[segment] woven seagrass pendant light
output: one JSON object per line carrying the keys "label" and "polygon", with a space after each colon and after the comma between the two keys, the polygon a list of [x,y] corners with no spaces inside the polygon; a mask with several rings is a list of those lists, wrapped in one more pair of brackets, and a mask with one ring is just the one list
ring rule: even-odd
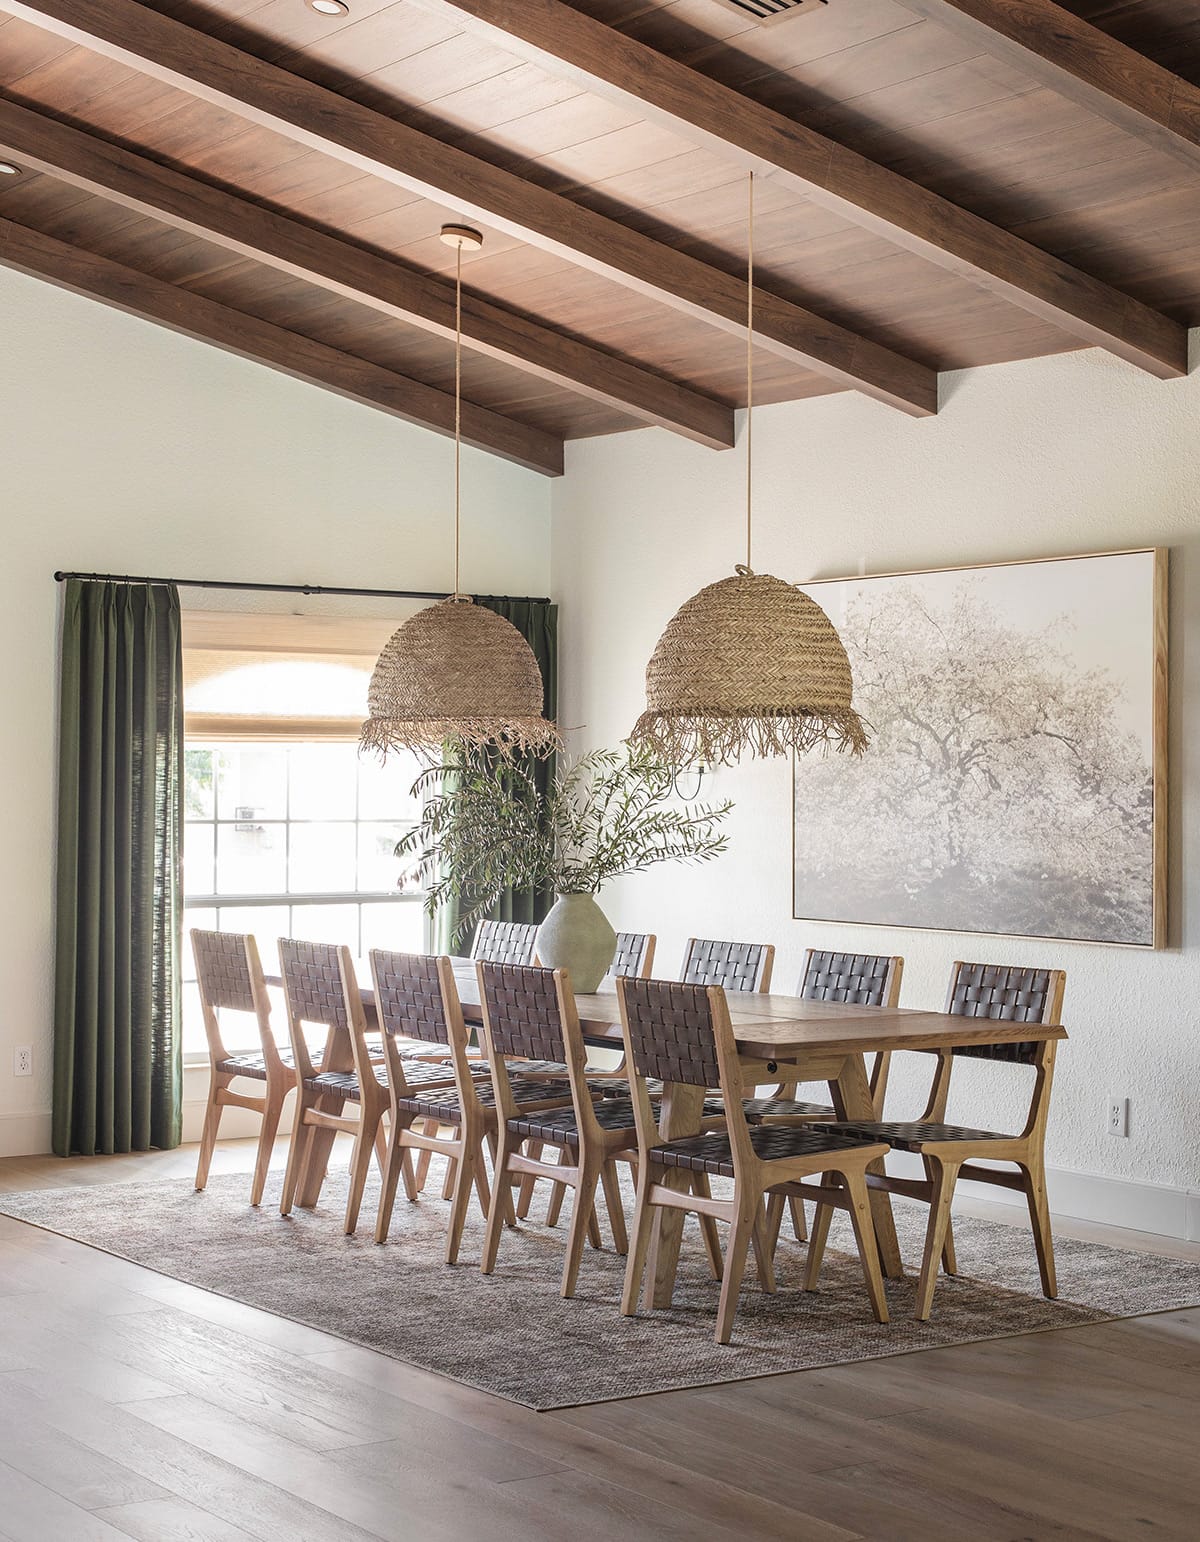
{"label": "woven seagrass pendant light", "polygon": [[845,649],[824,609],[795,586],[751,569],[754,270],[753,230],[754,173],[749,176],[747,296],[746,563],[736,565],[734,575],[705,587],[680,608],[661,636],[646,669],[647,708],[630,734],[630,742],[654,747],[670,765],[735,763],[742,755],[773,756],[829,745],[860,755],[867,745],[866,729],[852,706],[852,676]]}
{"label": "woven seagrass pendant light", "polygon": [[507,755],[522,752],[544,757],[560,744],[555,726],[543,717],[543,680],[531,646],[511,622],[459,592],[461,460],[461,279],[463,247],[480,248],[482,234],[463,225],[444,225],[440,239],[456,248],[454,492],[454,591],[449,597],[415,614],[394,633],[379,656],[368,690],[369,717],[361,729],[360,744],[385,756],[389,750],[414,750],[432,759],[448,744],[487,747]]}

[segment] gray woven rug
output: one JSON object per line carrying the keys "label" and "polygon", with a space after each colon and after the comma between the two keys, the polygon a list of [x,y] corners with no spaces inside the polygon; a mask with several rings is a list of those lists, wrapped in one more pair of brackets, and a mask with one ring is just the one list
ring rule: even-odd
{"label": "gray woven rug", "polygon": [[[624,1262],[610,1248],[585,1251],[577,1298],[563,1302],[558,1293],[566,1228],[537,1224],[545,1205],[536,1201],[534,1221],[504,1235],[496,1274],[485,1279],[477,1268],[483,1228],[477,1207],[468,1221],[459,1266],[442,1263],[447,1206],[439,1197],[436,1162],[428,1194],[415,1205],[398,1198],[391,1238],[383,1247],[372,1242],[375,1190],[368,1190],[359,1236],[347,1238],[340,1231],[345,1176],[331,1173],[317,1211],[278,1215],[279,1174],[273,1174],[260,1210],[249,1208],[247,1176],[217,1176],[203,1195],[176,1179],[0,1195],[0,1212],[112,1253],[160,1272],[541,1410],[905,1353],[940,1346],[1078,1325],[1200,1304],[1200,1265],[1061,1238],[1056,1243],[1060,1299],[1049,1303],[1041,1295],[1030,1233],[978,1218],[955,1219],[959,1277],[940,1280],[931,1323],[912,1320],[913,1279],[888,1283],[891,1324],[872,1321],[845,1217],[836,1216],[818,1294],[802,1292],[803,1246],[781,1239],[777,1263],[779,1293],[765,1297],[749,1272],[730,1347],[712,1343],[718,1286],[708,1276],[694,1220],[688,1220],[674,1308],[623,1320],[617,1309]],[[903,1255],[910,1269],[921,1259],[925,1208],[897,1200],[895,1210]]]}

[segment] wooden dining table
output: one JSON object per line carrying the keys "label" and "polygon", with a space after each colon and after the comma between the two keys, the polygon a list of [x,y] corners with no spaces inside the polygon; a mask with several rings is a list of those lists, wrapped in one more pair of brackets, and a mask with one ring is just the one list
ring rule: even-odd
{"label": "wooden dining table", "polygon": [[[733,1030],[742,1056],[786,1081],[827,1083],[839,1119],[875,1120],[865,1056],[884,1051],[934,1051],[996,1043],[1059,1040],[1068,1037],[1063,1026],[968,1017],[935,1011],[817,1001],[787,995],[731,992],[726,996]],[[681,1209],[658,1208],[646,1274],[646,1304],[668,1307],[673,1293],[684,1219]],[[576,1006],[584,1038],[592,1046],[621,1051],[622,1037],[616,991],[606,988],[594,993],[576,993]],[[665,1087],[659,1127],[667,1140],[698,1133],[705,1091],[675,1084]],[[871,1200],[882,1266],[888,1278],[904,1276],[889,1194],[872,1188]],[[298,1203],[310,1207],[316,1203],[333,1141],[313,1139],[309,1163],[299,1188]],[[453,968],[466,1023],[480,1024],[482,1017],[475,966],[469,959],[454,959]],[[324,1064],[334,1069],[351,1069],[350,1044],[336,1042],[342,1035],[330,1035]],[[356,971],[368,1019],[376,1015],[368,965]],[[268,985],[282,985],[280,976],[266,976]]]}

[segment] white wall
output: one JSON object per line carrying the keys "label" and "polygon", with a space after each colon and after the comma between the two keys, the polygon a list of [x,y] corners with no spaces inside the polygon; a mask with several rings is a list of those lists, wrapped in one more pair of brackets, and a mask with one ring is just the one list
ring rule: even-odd
{"label": "white wall", "polygon": [[[53,826],[58,568],[389,588],[446,589],[451,581],[452,446],[446,439],[26,277],[0,269],[0,526],[4,533],[5,583],[0,612],[0,675],[4,752],[0,760],[0,804],[5,816],[0,921],[0,1155],[48,1150],[51,1057]],[[464,456],[464,588],[481,592],[546,594],[549,582],[548,479],[470,450]],[[410,607],[262,595],[259,609],[404,616]],[[35,1076],[13,1078],[13,1048],[33,1045]],[[187,590],[184,604],[235,608],[230,596]]]}
{"label": "white wall", "polygon": [[[1200,376],[1165,384],[1091,351],[949,376],[939,416],[919,423],[850,394],[768,408],[756,413],[756,568],[793,580],[1159,544],[1172,548],[1171,949],[1155,954],[1085,945],[802,923],[791,919],[790,776],[785,761],[754,763],[715,775],[710,793],[736,800],[730,853],[705,869],[658,869],[613,886],[605,907],[618,926],[657,931],[663,970],[674,970],[688,934],[773,941],[778,949],[776,980],[790,989],[809,944],[905,955],[904,1004],[940,1007],[951,960],[960,956],[1066,967],[1069,1043],[1060,1054],[1048,1159],[1061,1170],[1134,1182],[1121,1193],[1125,1223],[1178,1231],[1200,1177],[1200,881],[1194,854],[1200,816]],[[564,628],[560,721],[575,728],[575,747],[619,741],[642,710],[643,668],[664,625],[683,600],[743,560],[744,460],[740,450],[718,454],[650,430],[570,445],[565,479],[554,489],[554,585]],[[1017,1117],[1002,1068],[964,1065],[957,1112],[994,1129]],[[917,1109],[929,1067],[919,1056],[895,1075],[897,1106]],[[1132,1133],[1122,1141],[1105,1133],[1104,1108],[1109,1094],[1132,1098]],[[1067,1197],[1096,1189],[1085,1180],[1059,1177],[1063,1208],[1091,1203]]]}

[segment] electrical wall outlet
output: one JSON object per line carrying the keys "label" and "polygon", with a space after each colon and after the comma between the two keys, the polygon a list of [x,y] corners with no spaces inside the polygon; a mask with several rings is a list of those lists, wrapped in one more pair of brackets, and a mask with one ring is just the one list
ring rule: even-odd
{"label": "electrical wall outlet", "polygon": [[33,1051],[31,1046],[19,1046],[14,1049],[13,1056],[13,1075],[19,1077],[28,1077],[33,1075]]}
{"label": "electrical wall outlet", "polygon": [[1110,1098],[1107,1105],[1107,1129],[1109,1134],[1118,1137],[1127,1137],[1129,1133],[1129,1114],[1130,1100],[1126,1098]]}

